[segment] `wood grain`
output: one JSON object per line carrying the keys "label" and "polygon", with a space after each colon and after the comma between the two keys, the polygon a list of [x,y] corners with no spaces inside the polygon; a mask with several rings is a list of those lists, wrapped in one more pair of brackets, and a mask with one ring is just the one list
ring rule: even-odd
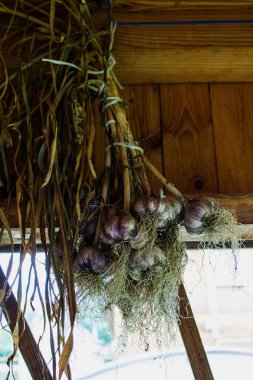
{"label": "wood grain", "polygon": [[118,26],[115,37],[115,52],[121,50],[123,54],[126,47],[130,47],[137,52],[140,50],[140,52],[151,50],[155,53],[160,52],[167,51],[176,47],[180,48],[209,47],[235,47],[252,46],[253,29],[251,24],[241,25],[234,24],[222,25],[203,25],[162,25]]}
{"label": "wood grain", "polygon": [[[132,85],[130,86],[126,86],[122,94],[124,98],[128,101],[127,113],[134,137],[138,142],[140,146],[144,149],[145,154],[154,165],[161,171],[163,170],[162,165],[162,141],[160,119],[160,100],[159,85]],[[147,172],[152,192],[158,196],[161,186],[156,180],[153,175]]]}
{"label": "wood grain", "polygon": [[161,85],[161,104],[163,136],[164,168],[164,176],[171,182],[183,193],[217,193],[216,165],[212,125],[211,111],[209,100],[209,92],[207,84],[196,84],[192,85]]}
{"label": "wood grain", "polygon": [[[238,230],[242,241],[243,241],[243,248],[247,247],[248,246],[252,247],[253,245],[253,224],[244,225],[242,224],[238,226]],[[181,238],[186,244],[187,249],[191,248],[199,250],[200,248],[201,237],[199,236],[194,236],[187,233],[184,227],[180,227]],[[229,248],[229,243],[228,246]]]}
{"label": "wood grain", "polygon": [[193,47],[182,48],[176,47],[161,51],[155,51],[151,49],[132,49],[131,42],[127,47],[115,49],[115,55],[117,62],[117,66],[115,72],[122,83],[193,83],[216,82],[251,82],[253,77],[253,68],[252,64],[253,58],[253,47],[201,47],[191,48]]}
{"label": "wood grain", "polygon": [[[163,11],[169,8],[178,9],[184,9],[182,8],[190,9],[195,7],[200,8],[223,8],[224,6],[227,8],[236,7],[240,8],[245,6],[253,8],[252,0],[179,0],[127,0],[129,1],[121,0],[112,0],[112,6],[114,10],[129,11],[139,12],[147,9],[151,11],[156,10]],[[106,10],[107,6],[107,2],[99,0],[87,0],[88,6],[92,9],[104,7]],[[3,4],[6,4],[14,6],[15,4],[15,0],[2,0]],[[36,5],[41,4],[41,0],[30,0],[29,3]]]}
{"label": "wood grain", "polygon": [[[114,53],[117,63],[115,71],[121,82],[125,84],[142,83],[160,83],[219,82],[226,81],[241,82],[252,81],[253,75],[253,68],[251,63],[253,59],[253,49],[252,45],[253,35],[252,24],[205,25],[170,25],[118,26],[115,37],[114,48]],[[212,2],[199,2],[205,8],[196,10],[190,8],[194,5],[189,5],[190,12],[182,9],[179,1],[176,11],[171,10],[169,6],[172,2],[143,2],[116,3],[117,14],[113,14],[117,21],[142,21],[146,22],[155,21],[177,21],[244,20],[253,19],[253,4],[246,2],[235,2],[241,9],[231,9],[233,2],[216,2],[227,6],[222,12],[209,7]],[[99,9],[94,15],[94,20],[98,30],[109,29],[106,9],[102,11]],[[8,69],[12,71],[18,69],[17,49],[13,49],[8,57]],[[3,56],[7,57],[7,52],[17,39],[16,35],[7,44],[3,45]],[[34,68],[33,77],[40,68],[38,63]],[[165,8],[170,9],[169,13],[164,12]]]}
{"label": "wood grain", "polygon": [[190,0],[162,0],[164,1],[156,0],[132,0],[128,1],[120,0],[113,0],[112,3],[114,9],[118,9],[132,11],[137,11],[141,12],[148,9],[150,11],[155,10],[164,11],[169,8],[178,9],[193,9],[206,8],[222,8],[239,7],[237,8],[246,7],[253,7],[252,0]]}
{"label": "wood grain", "polygon": [[217,162],[217,166],[219,187],[219,192],[224,193],[244,193],[253,191],[253,161],[252,157],[253,145],[252,124],[253,126],[253,84],[211,84],[211,94],[213,121]]}
{"label": "wood grain", "polygon": [[[240,224],[239,227],[240,235],[244,243],[243,246],[248,246],[253,247],[253,224]],[[199,249],[199,245],[200,239],[198,236],[189,235],[183,226],[180,226],[180,232],[181,240],[185,242],[187,249],[194,247],[194,249]],[[4,231],[2,237],[0,244],[0,253],[11,252],[11,245],[9,237],[6,231]],[[21,240],[19,230],[18,228],[12,228],[13,239],[14,243],[13,250],[16,253],[20,253],[21,247]],[[44,248],[41,244],[39,228],[36,231],[36,236],[37,252],[44,252]],[[253,208],[252,206],[251,217],[251,221],[253,220],[252,216],[253,212]],[[27,229],[28,236],[31,230]],[[48,235],[47,240],[48,242]],[[252,202],[253,204],[253,199]]]}
{"label": "wood grain", "polygon": [[[243,82],[252,81],[253,75],[253,48],[251,42],[253,38],[253,28],[242,26],[235,28],[224,26],[223,32],[215,33],[215,28],[193,27],[177,28],[173,26],[168,27],[142,26],[140,27],[118,27],[115,38],[114,53],[117,63],[115,71],[120,81],[124,84],[164,83],[215,82]],[[8,67],[10,71],[17,70],[18,59],[14,50],[8,58]],[[15,42],[10,40],[10,44]]]}
{"label": "wood grain", "polygon": [[191,366],[194,376],[194,380],[214,380],[211,370],[201,339],[197,325],[195,321],[189,301],[187,295],[186,291],[182,283],[179,288],[180,306],[180,321],[179,326],[181,334],[186,350]]}
{"label": "wood grain", "polygon": [[[200,8],[190,8],[186,9],[178,7],[174,8],[165,7],[159,10],[156,6],[151,8],[151,5],[140,10],[138,6],[132,9],[119,6],[113,7],[111,15],[114,22],[121,23],[129,23],[137,22],[135,23],[160,22],[178,22],[185,21],[189,22],[196,21],[212,21],[237,20],[252,20],[252,8],[252,3],[246,7],[236,7],[216,8],[212,7]],[[96,25],[106,25],[108,22],[108,18],[104,11],[96,11]]]}
{"label": "wood grain", "polygon": [[[239,222],[243,224],[249,224],[247,225],[253,224],[253,193],[249,194],[243,194],[239,195],[231,194],[232,195],[225,194],[203,193],[199,194],[198,192],[198,196],[199,195],[211,196],[218,199],[221,206],[226,207],[235,211],[237,217]],[[3,208],[5,211],[11,226],[15,231],[15,228],[18,229],[18,223],[17,210],[15,205],[15,201],[11,202],[9,209],[9,213],[6,207],[6,201],[0,198],[0,208]],[[186,198],[191,198],[195,196],[197,192],[190,194],[185,194]],[[14,240],[18,243],[20,243],[20,239],[19,234],[17,229],[17,236],[16,241],[14,235]],[[26,226],[29,227],[29,221]],[[39,233],[37,238],[39,242]],[[1,246],[1,240],[0,243]]]}
{"label": "wood grain", "polygon": [[253,194],[243,195],[238,195],[240,194],[234,195],[227,195],[218,194],[214,197],[216,197],[221,205],[230,209],[234,210],[235,213],[237,217],[239,223],[248,224],[252,224],[253,222]]}

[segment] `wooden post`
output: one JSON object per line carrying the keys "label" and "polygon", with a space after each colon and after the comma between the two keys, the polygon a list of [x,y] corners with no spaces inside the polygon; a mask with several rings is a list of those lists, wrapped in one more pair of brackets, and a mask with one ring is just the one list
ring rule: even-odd
{"label": "wooden post", "polygon": [[[19,321],[19,328],[23,333],[19,340],[19,348],[28,368],[33,380],[52,380],[52,377],[50,373],[46,363],[40,352],[36,342],[28,325],[21,314]],[[12,292],[11,292],[9,297],[4,303],[3,314],[4,312],[5,317],[9,322],[9,326],[12,332],[14,329],[16,324],[17,314],[18,309],[17,302]],[[5,281],[5,275],[0,265],[0,289],[4,289],[3,288]],[[10,288],[7,283],[6,292],[8,292]]]}
{"label": "wooden post", "polygon": [[191,366],[194,376],[195,380],[214,380],[204,347],[195,321],[189,301],[183,284],[181,284],[179,289],[180,305],[180,319],[179,326],[181,334],[186,350]]}

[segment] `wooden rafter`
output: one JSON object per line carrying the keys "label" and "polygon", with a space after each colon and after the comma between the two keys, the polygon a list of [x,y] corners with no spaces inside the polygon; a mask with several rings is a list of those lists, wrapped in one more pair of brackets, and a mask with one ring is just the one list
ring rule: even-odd
{"label": "wooden rafter", "polygon": [[[19,331],[23,332],[19,339],[19,348],[22,355],[31,375],[33,380],[52,380],[52,377],[50,373],[46,363],[41,353],[30,329],[25,319],[22,315],[19,319]],[[16,324],[18,308],[17,302],[12,292],[10,292],[10,288],[8,283],[5,290],[8,296],[4,302],[3,307],[3,312],[7,321],[9,322],[9,326],[12,332],[14,331]],[[1,291],[4,287],[6,279],[4,273],[0,265],[0,289]]]}
{"label": "wooden rafter", "polygon": [[180,305],[180,321],[179,326],[181,334],[186,350],[191,366],[195,379],[196,380],[214,380],[212,373],[204,348],[194,316],[183,284],[182,283],[179,289]]}
{"label": "wooden rafter", "polygon": [[[208,196],[206,195],[211,196],[217,199],[221,206],[234,210],[237,218],[240,223],[247,225],[253,224],[253,194],[237,195],[213,194],[202,194]],[[18,222],[18,218],[16,205],[14,200],[9,206],[6,199],[0,199],[0,206],[6,214],[11,224],[11,228],[19,228]],[[185,196],[191,199],[194,195]],[[199,197],[201,194],[198,194]],[[29,221],[28,224],[29,227]]]}

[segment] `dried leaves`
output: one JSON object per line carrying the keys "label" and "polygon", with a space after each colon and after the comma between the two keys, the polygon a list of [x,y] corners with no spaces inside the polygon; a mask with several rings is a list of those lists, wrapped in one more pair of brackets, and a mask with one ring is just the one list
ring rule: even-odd
{"label": "dried leaves", "polygon": [[[5,1],[0,2],[0,15],[5,17],[5,22],[1,27],[0,64],[1,69],[0,106],[1,129],[0,134],[1,165],[5,170],[0,172],[3,184],[9,191],[9,197],[16,201],[22,242],[23,260],[28,252],[35,258],[36,254],[36,229],[40,228],[42,243],[45,249],[47,264],[48,279],[53,273],[58,285],[58,292],[53,291],[48,280],[44,296],[40,296],[42,307],[45,298],[49,320],[53,314],[59,330],[58,342],[64,342],[59,364],[59,379],[67,367],[73,344],[73,331],[76,312],[76,299],[73,279],[72,266],[74,250],[78,237],[79,222],[84,216],[85,205],[81,203],[80,194],[85,188],[87,192],[94,187],[95,172],[91,162],[94,125],[87,83],[87,67],[98,65],[97,58],[102,50],[96,39],[88,9],[75,0],[68,0],[62,4],[53,0],[41,4],[36,7],[25,1],[16,1],[13,8]],[[9,137],[14,133],[19,137],[15,149],[14,163],[6,162],[4,153],[10,144]],[[63,245],[62,270],[57,267],[58,259],[55,247],[59,235]],[[7,230],[13,246],[11,230],[8,219],[0,208],[1,227]],[[15,54],[18,70],[11,73],[8,68],[9,59]],[[66,339],[64,321],[68,309],[70,328]],[[42,62],[42,58],[71,63],[63,66],[52,62]],[[15,331],[15,349],[10,360],[14,357],[20,332]],[[30,238],[26,240],[25,231],[28,224],[31,230]],[[55,356],[55,344],[51,341],[52,355]],[[57,316],[53,313],[55,304],[59,305]],[[99,47],[99,52],[91,53],[95,46]],[[35,259],[31,264],[36,274]],[[15,177],[9,178],[8,172],[14,173]],[[40,293],[38,282],[34,290]],[[10,42],[15,40],[15,50]],[[45,241],[48,233],[49,244]],[[22,271],[22,261],[18,270]],[[82,72],[76,68],[82,67]]]}

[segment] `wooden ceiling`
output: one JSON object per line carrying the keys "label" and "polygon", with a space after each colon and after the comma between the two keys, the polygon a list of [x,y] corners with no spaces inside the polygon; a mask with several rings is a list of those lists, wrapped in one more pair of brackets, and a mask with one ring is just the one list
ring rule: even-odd
{"label": "wooden ceiling", "polygon": [[[114,21],[119,23],[115,39],[115,54],[117,61],[117,73],[123,83],[144,83],[229,82],[247,82],[252,81],[253,75],[252,61],[253,57],[253,46],[252,42],[253,32],[252,23],[246,22],[253,19],[253,1],[215,1],[211,0],[187,1],[129,1],[113,0],[111,14]],[[172,22],[174,25],[165,25],[166,22]],[[218,20],[220,24],[215,24]],[[154,23],[149,25],[144,23]]]}
{"label": "wooden ceiling", "polygon": [[[132,1],[112,0],[110,16],[112,20],[118,23],[114,46],[114,52],[117,62],[116,72],[122,84],[139,83],[188,83],[211,82],[251,82],[253,77],[253,26],[253,1],[216,0],[176,1],[160,1],[138,0]],[[108,12],[107,1],[92,0],[95,23],[99,29],[108,29]],[[18,66],[14,51],[9,60],[9,66],[12,70]],[[39,4],[40,0],[31,0],[30,3]]]}

